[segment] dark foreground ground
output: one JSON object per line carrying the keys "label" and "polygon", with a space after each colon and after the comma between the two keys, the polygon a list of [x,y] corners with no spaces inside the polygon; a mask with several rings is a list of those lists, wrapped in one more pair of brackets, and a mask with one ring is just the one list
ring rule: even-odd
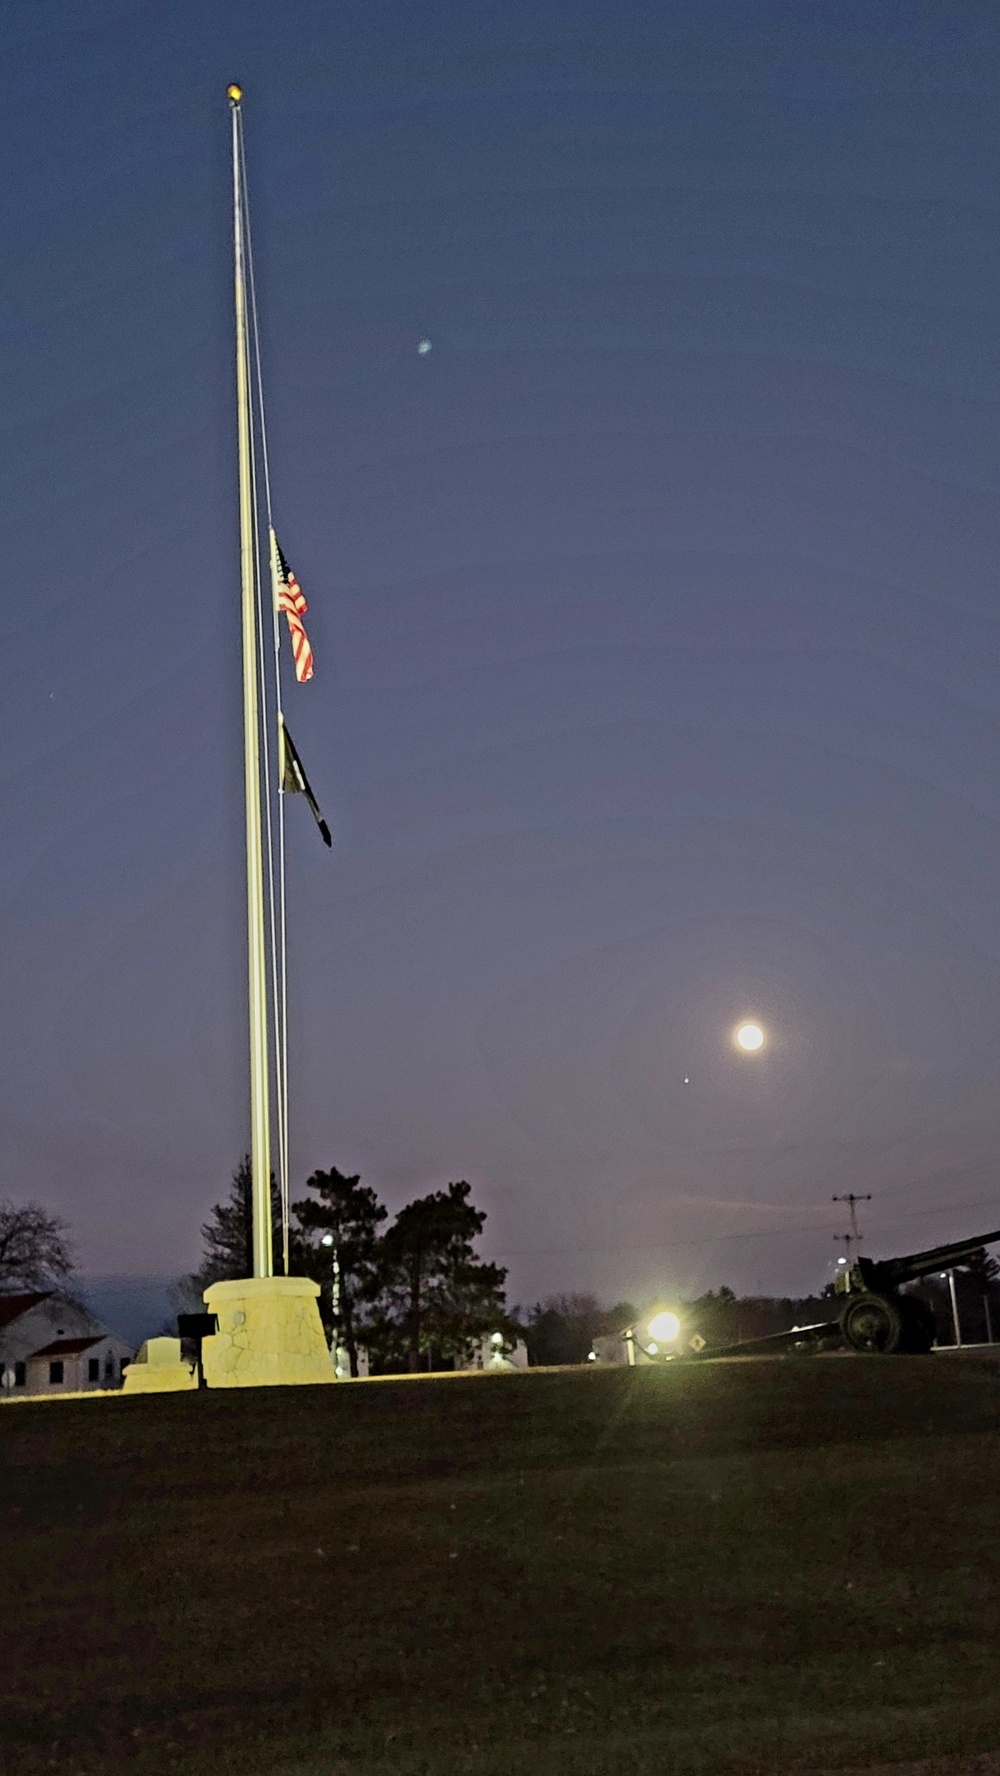
{"label": "dark foreground ground", "polygon": [[975,1357],[837,1359],[399,1381],[330,1388],[54,1403],[0,1408],[0,1770],[209,1776],[447,1776],[618,1776],[849,1771],[905,1765],[908,1776],[999,1776],[1000,1716],[1000,1362]]}

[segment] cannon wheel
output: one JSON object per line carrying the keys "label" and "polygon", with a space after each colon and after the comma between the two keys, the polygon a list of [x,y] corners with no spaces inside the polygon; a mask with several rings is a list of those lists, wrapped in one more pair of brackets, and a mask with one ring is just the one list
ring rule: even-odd
{"label": "cannon wheel", "polygon": [[887,1297],[871,1293],[851,1296],[841,1318],[841,1329],[846,1342],[858,1352],[888,1354],[899,1350],[903,1342],[903,1316],[900,1304]]}

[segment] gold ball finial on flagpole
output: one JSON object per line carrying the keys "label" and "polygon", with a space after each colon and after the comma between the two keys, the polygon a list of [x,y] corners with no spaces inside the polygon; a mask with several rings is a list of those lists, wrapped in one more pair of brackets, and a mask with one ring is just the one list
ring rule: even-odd
{"label": "gold ball finial on flagpole", "polygon": [[232,104],[236,105],[242,100],[242,88],[238,84],[232,83],[227,89],[227,95]]}

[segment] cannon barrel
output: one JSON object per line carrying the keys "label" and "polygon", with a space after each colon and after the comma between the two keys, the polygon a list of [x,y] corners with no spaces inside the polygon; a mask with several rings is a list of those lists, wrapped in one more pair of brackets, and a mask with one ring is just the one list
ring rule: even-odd
{"label": "cannon barrel", "polygon": [[925,1251],[879,1261],[859,1258],[858,1265],[869,1288],[895,1288],[902,1284],[928,1275],[944,1266],[955,1263],[1000,1240],[1000,1229],[943,1245]]}

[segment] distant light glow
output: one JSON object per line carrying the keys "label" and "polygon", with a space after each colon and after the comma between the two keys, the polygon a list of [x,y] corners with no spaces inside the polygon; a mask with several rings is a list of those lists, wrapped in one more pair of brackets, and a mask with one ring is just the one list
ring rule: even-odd
{"label": "distant light glow", "polygon": [[320,1243],[325,1247],[331,1247],[334,1243],[334,1237],[332,1233],[327,1233],[322,1236]]}
{"label": "distant light glow", "polygon": [[655,1342],[650,1342],[647,1347],[648,1352],[651,1354],[658,1354],[658,1344]]}
{"label": "distant light glow", "polygon": [[425,338],[420,341],[418,345],[418,355],[425,356],[431,352],[432,348],[432,342]]}
{"label": "distant light glow", "polygon": [[[649,1321],[647,1330],[650,1336],[663,1343],[670,1343],[678,1338],[680,1330],[680,1321],[677,1315],[671,1312],[664,1311],[658,1313]],[[651,1344],[650,1349],[656,1348]]]}
{"label": "distant light glow", "polygon": [[763,1030],[757,1025],[753,1023],[747,1023],[739,1027],[736,1033],[736,1040],[739,1046],[745,1051],[752,1052],[759,1050],[763,1045],[765,1039]]}
{"label": "distant light glow", "polygon": [[503,1334],[500,1332],[496,1332],[491,1335],[490,1341],[493,1346],[500,1346],[503,1342]]}

